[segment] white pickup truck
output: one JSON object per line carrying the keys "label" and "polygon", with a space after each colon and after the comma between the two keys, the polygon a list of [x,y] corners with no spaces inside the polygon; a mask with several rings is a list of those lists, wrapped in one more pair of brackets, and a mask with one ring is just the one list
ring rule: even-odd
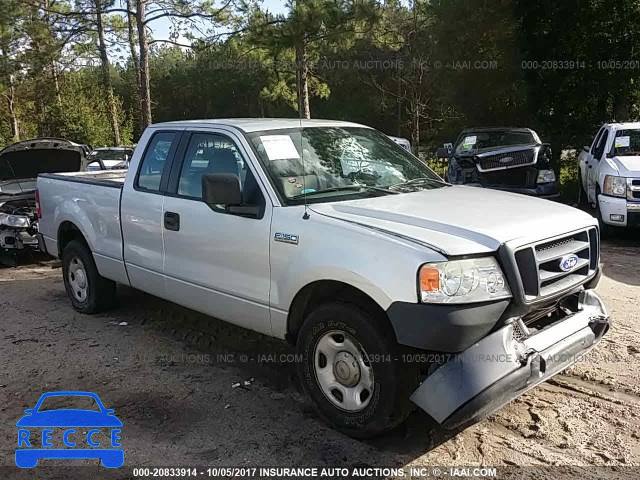
{"label": "white pickup truck", "polygon": [[515,194],[447,184],[418,159],[375,129],[351,123],[319,120],[247,119],[171,122],[148,127],[135,150],[128,172],[91,172],[40,175],[37,181],[42,249],[62,258],[64,283],[73,307],[81,312],[94,313],[115,303],[116,284],[128,285],[229,322],[291,342],[299,353],[298,370],[303,388],[325,418],[339,430],[356,437],[374,436],[406,420],[415,403],[442,425],[450,429],[476,421],[572,364],[602,338],[609,328],[609,315],[593,289],[600,278],[598,222],[584,212],[556,203]]}
{"label": "white pickup truck", "polygon": [[580,203],[595,205],[602,232],[607,233],[614,227],[640,227],[640,122],[637,123],[623,123],[605,124],[601,127],[590,146],[584,146],[579,156]]}

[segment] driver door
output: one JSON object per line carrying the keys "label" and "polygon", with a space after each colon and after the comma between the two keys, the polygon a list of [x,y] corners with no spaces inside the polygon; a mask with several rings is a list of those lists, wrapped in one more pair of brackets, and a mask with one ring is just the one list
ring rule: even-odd
{"label": "driver door", "polygon": [[[170,175],[169,185],[163,207],[164,270],[166,283],[166,299],[220,319],[266,334],[271,334],[269,302],[270,286],[270,265],[269,258],[271,206],[256,179],[238,139],[225,132],[208,131],[204,132],[190,132],[182,143]],[[228,172],[239,176],[243,193],[243,204],[260,206],[262,214],[257,218],[240,216],[226,212],[222,207],[211,207],[202,200],[202,175]]]}

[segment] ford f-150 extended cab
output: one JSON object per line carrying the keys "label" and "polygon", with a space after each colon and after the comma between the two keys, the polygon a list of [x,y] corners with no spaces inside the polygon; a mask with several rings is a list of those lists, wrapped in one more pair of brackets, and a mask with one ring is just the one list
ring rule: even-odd
{"label": "ford f-150 extended cab", "polygon": [[118,282],[244,327],[292,342],[299,353],[298,371],[305,391],[328,422],[349,435],[363,437],[379,434],[405,420],[416,404],[447,429],[478,420],[568,366],[597,343],[609,328],[609,314],[593,289],[600,277],[598,223],[588,214],[566,206],[516,194],[447,184],[422,162],[380,132],[358,124],[324,120],[238,119],[173,122],[149,126],[135,149],[128,172],[90,172],[39,175],[38,181],[41,240],[44,250],[62,258],[64,284],[73,307],[90,314],[113,305]]}
{"label": "ford f-150 extended cab", "polygon": [[629,226],[640,227],[640,123],[620,123],[616,124],[606,124],[601,127],[590,146],[585,146],[579,156],[580,203],[595,205],[598,219],[603,233],[610,231],[614,226],[622,227]]}

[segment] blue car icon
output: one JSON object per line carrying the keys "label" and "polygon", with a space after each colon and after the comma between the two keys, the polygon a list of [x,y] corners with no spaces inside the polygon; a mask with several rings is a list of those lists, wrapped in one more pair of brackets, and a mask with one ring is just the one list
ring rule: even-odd
{"label": "blue car icon", "polygon": [[[47,392],[41,396],[34,408],[25,410],[26,414],[15,424],[18,428],[18,447],[15,452],[16,466],[23,468],[31,468],[36,466],[39,459],[100,459],[103,466],[109,468],[118,468],[124,464],[124,453],[120,443],[122,422],[114,415],[114,410],[105,408],[96,393],[76,391]],[[91,410],[67,408],[59,408],[40,411],[43,401],[52,397],[87,397],[94,400],[99,410]],[[53,428],[65,429],[61,439],[66,448],[53,448]],[[42,448],[35,444],[35,440],[30,440],[31,433],[36,429],[42,429]],[[109,448],[105,448],[96,438],[99,434],[104,437],[103,430],[109,430]],[[60,399],[56,398],[56,402],[60,404]],[[84,448],[85,440],[88,448]]]}

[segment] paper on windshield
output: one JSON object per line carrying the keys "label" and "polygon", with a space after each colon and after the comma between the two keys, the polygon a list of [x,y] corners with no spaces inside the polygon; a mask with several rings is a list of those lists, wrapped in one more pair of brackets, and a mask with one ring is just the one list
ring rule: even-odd
{"label": "paper on windshield", "polygon": [[293,141],[289,135],[268,135],[259,137],[265,150],[267,156],[270,161],[288,159],[299,159],[300,157]]}
{"label": "paper on windshield", "polygon": [[463,149],[469,149],[475,145],[477,141],[477,136],[473,135],[475,136],[466,136],[463,141]]}
{"label": "paper on windshield", "polygon": [[620,148],[629,147],[630,145],[630,136],[621,136],[615,138],[615,148]]}

